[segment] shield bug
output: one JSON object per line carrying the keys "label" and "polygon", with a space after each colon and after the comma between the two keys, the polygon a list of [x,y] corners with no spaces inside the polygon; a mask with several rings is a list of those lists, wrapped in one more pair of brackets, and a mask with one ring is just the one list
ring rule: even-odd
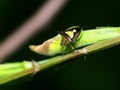
{"label": "shield bug", "polygon": [[67,53],[75,49],[75,46],[74,45],[78,42],[76,42],[79,38],[80,35],[81,37],[81,28],[78,26],[73,26],[69,28],[64,31],[59,32],[59,34],[54,37],[43,42],[42,44],[38,45],[30,45],[29,48],[33,51],[39,54],[46,55],[50,56],[62,53],[65,54],[63,53]]}

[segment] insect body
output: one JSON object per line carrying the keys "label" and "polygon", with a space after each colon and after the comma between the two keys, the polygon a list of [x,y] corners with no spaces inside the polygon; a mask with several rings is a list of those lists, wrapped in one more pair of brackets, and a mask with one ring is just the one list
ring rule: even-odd
{"label": "insect body", "polygon": [[30,45],[29,48],[33,51],[39,54],[48,55],[50,56],[53,55],[60,53],[64,53],[63,54],[71,51],[75,49],[73,44],[75,43],[78,38],[81,34],[81,28],[78,26],[73,26],[69,28],[64,31],[62,31],[56,36],[52,38],[47,40],[40,45]]}

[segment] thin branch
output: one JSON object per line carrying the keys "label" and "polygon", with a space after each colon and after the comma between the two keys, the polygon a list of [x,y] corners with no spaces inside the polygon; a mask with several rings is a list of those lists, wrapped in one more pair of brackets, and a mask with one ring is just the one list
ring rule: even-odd
{"label": "thin branch", "polygon": [[7,82],[18,78],[29,74],[33,73],[33,74],[44,69],[48,68],[57,64],[59,64],[66,61],[70,60],[79,56],[82,56],[83,55],[92,53],[98,51],[114,46],[120,44],[120,35],[119,37],[103,41],[87,46],[81,49],[75,50],[74,52],[64,55],[57,56],[49,59],[46,59],[42,61],[36,62],[34,61],[30,62],[26,61],[15,63],[9,63],[0,65],[0,84],[6,83]]}

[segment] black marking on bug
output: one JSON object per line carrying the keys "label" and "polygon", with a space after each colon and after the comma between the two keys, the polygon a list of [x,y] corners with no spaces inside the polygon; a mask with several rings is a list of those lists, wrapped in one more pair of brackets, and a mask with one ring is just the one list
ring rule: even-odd
{"label": "black marking on bug", "polygon": [[[60,34],[62,38],[61,42],[61,46],[63,46],[63,52],[65,49],[68,44],[71,46],[72,50],[74,50],[74,48],[73,44],[77,39],[80,35],[81,34],[81,30],[80,26],[75,26],[71,27],[67,29],[64,31],[60,32]],[[65,32],[69,32],[67,31],[72,31],[73,33],[73,37],[71,37]]]}

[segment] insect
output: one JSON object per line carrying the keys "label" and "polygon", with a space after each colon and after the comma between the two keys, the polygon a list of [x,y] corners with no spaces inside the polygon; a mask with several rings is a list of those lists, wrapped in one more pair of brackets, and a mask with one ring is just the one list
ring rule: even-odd
{"label": "insect", "polygon": [[60,34],[62,38],[61,42],[62,50],[63,54],[64,53],[67,46],[70,45],[71,49],[74,50],[75,49],[73,45],[74,43],[80,35],[82,30],[80,26],[74,26],[72,27],[71,27],[65,30],[66,31],[62,31],[58,34]]}
{"label": "insect", "polygon": [[60,33],[56,36],[52,38],[47,40],[41,44],[39,45],[30,45],[29,48],[33,51],[39,54],[46,55],[50,56],[62,53],[64,54],[69,52],[75,49],[75,48],[73,44],[76,43],[76,42],[81,34],[81,30],[80,26],[73,26],[69,28],[64,31],[58,32]]}

